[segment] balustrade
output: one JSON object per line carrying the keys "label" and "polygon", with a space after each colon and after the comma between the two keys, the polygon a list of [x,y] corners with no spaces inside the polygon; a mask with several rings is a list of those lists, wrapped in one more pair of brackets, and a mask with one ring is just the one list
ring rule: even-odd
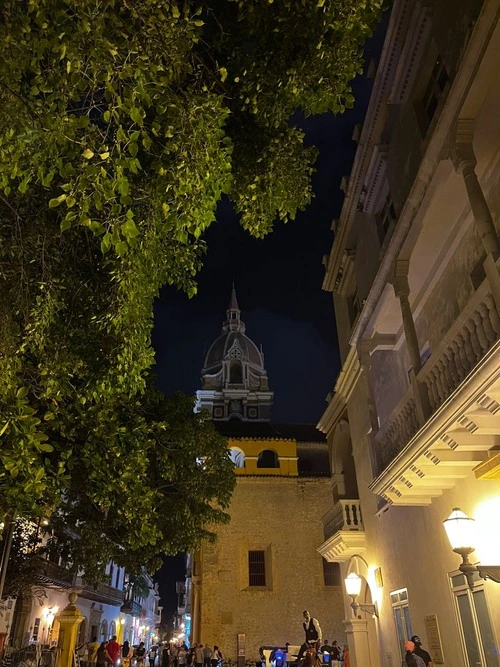
{"label": "balustrade", "polygon": [[[432,354],[416,376],[416,381],[426,388],[431,411],[435,412],[470,373],[493,345],[500,339],[500,317],[487,280],[485,280],[471,298],[469,302],[443,338],[438,347],[432,350]],[[422,425],[419,421],[413,389],[410,385],[406,393],[374,436],[377,458],[377,475],[381,474],[411,439]]]}
{"label": "balustrade", "polygon": [[500,337],[500,318],[492,294],[487,292],[487,285],[486,280],[474,295],[465,310],[452,326],[446,336],[417,376],[418,380],[426,385],[432,411],[438,409],[457,387],[469,374],[480,360]]}
{"label": "balustrade", "polygon": [[395,407],[387,419],[376,434],[375,438],[378,474],[390,463],[417,431],[420,426],[418,419],[416,404],[411,386],[396,407]]}
{"label": "balustrade", "polygon": [[360,504],[358,499],[342,499],[337,501],[331,510],[323,517],[324,537],[327,539],[339,531],[364,531]]}

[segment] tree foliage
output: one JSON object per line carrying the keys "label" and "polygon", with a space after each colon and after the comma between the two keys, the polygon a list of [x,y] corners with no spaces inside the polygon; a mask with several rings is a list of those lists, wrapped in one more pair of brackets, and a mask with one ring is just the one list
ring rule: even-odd
{"label": "tree foliage", "polygon": [[161,285],[172,284],[193,295],[205,247],[202,234],[214,220],[218,201],[229,195],[245,229],[258,238],[270,232],[275,220],[290,221],[310,200],[315,149],[304,145],[302,132],[289,122],[297,107],[306,113],[341,112],[354,103],[349,81],[361,70],[361,49],[380,13],[381,0],[215,0],[211,3],[169,0],[4,0],[0,12],[0,289],[0,472],[1,510],[27,516],[52,513],[53,522],[72,520],[84,539],[65,541],[76,562],[97,551],[120,562],[114,543],[131,549],[131,562],[142,554],[188,548],[204,535],[206,525],[223,519],[232,483],[224,446],[204,416],[191,415],[191,402],[181,396],[164,401],[149,388],[147,375],[154,358],[150,340],[153,301]]}

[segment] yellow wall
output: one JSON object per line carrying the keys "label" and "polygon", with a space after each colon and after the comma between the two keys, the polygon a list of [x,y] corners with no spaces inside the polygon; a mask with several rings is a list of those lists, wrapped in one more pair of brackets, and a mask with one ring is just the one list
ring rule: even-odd
{"label": "yellow wall", "polygon": [[[298,476],[297,455],[297,447],[296,440],[292,439],[288,440],[268,439],[232,438],[228,438],[228,447],[240,449],[245,454],[245,468],[235,468],[236,475],[261,475]],[[260,453],[265,450],[269,450],[274,451],[278,455],[280,466],[279,468],[257,468],[257,460]]]}

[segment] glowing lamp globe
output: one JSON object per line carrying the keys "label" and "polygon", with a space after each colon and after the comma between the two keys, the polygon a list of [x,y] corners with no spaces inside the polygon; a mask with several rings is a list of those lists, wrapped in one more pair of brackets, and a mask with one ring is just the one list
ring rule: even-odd
{"label": "glowing lamp globe", "polygon": [[362,581],[360,577],[356,573],[352,572],[344,580],[345,584],[346,592],[349,596],[354,597],[358,596],[360,594]]}
{"label": "glowing lamp globe", "polygon": [[458,553],[471,553],[475,548],[476,527],[474,519],[470,518],[462,511],[458,508],[454,508],[449,516],[443,523],[445,529],[451,546],[454,551]]}

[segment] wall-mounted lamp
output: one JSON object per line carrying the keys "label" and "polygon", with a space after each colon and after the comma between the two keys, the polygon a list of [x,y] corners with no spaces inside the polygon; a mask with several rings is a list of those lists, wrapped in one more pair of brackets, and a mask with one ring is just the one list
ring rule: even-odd
{"label": "wall-mounted lamp", "polygon": [[357,598],[360,594],[362,581],[358,574],[351,572],[344,580],[346,592],[352,599],[351,606],[356,618],[358,614],[358,610],[365,612],[378,617],[378,609],[376,604],[357,603]]}
{"label": "wall-mounted lamp", "polygon": [[471,589],[474,587],[474,574],[478,574],[480,578],[485,580],[489,579],[500,584],[500,565],[489,566],[471,563],[469,559],[470,554],[475,550],[476,536],[476,524],[474,519],[468,516],[459,508],[454,508],[448,518],[443,521],[444,526],[452,549],[462,557],[462,562],[458,569],[464,574]]}

